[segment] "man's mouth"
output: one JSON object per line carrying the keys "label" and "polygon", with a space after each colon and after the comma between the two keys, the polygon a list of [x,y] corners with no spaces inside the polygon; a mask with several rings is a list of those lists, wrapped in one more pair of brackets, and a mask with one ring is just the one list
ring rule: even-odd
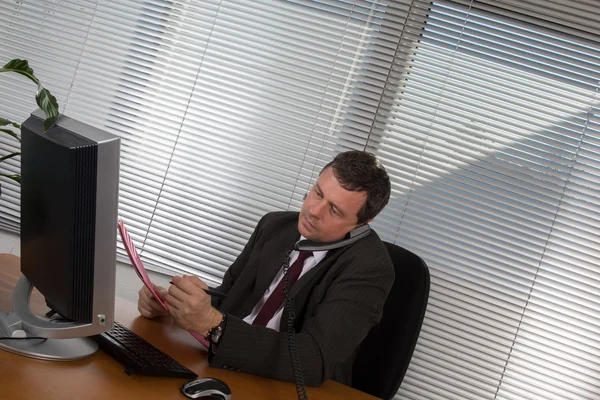
{"label": "man's mouth", "polygon": [[310,223],[309,219],[305,216],[303,217],[304,221],[303,223],[305,227],[306,228],[309,230],[315,230],[316,228]]}

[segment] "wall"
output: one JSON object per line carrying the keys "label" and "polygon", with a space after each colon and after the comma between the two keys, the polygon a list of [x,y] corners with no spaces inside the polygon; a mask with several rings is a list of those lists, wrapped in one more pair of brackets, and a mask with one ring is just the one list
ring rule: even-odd
{"label": "wall", "polygon": [[[117,262],[116,288],[117,296],[129,300],[133,302],[137,302],[137,293],[142,284],[134,270],[130,265],[119,262]],[[9,253],[20,257],[20,243],[19,236],[16,234],[0,230],[0,253]],[[168,287],[170,278],[169,276],[152,271],[148,271],[151,278],[154,283],[164,287]]]}
{"label": "wall", "polygon": [[15,234],[8,232],[0,230],[0,253],[8,253],[13,254],[19,256],[20,254],[20,245],[19,236]]}

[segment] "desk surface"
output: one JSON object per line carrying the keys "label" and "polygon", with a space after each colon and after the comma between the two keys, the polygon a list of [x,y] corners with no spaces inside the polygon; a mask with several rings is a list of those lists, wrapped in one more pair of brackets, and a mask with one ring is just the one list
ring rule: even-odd
{"label": "desk surface", "polygon": [[[122,365],[101,351],[83,360],[70,362],[58,362],[44,361],[18,356],[0,349],[0,398],[13,400],[38,398],[51,399],[108,399],[112,398],[178,400],[186,399],[178,390],[185,380],[174,378],[162,378],[138,376],[127,376]],[[135,304],[117,297],[116,302],[116,319],[161,350],[167,353],[200,376],[216,377],[226,382],[232,390],[233,400],[254,399],[296,399],[295,388],[293,384],[207,366],[206,352],[189,333],[174,325],[170,319],[148,320],[139,315]],[[10,311],[12,291],[20,274],[18,257],[0,253],[0,311]],[[357,399],[372,400],[376,398],[330,380],[318,388],[306,388],[309,399]],[[42,315],[47,309],[41,295],[34,291],[30,307],[35,314]]]}

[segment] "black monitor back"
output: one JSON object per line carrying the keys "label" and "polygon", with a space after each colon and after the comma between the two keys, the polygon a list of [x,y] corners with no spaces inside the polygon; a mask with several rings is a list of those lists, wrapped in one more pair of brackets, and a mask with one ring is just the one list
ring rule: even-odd
{"label": "black monitor back", "polygon": [[[43,119],[33,115],[22,125],[21,186],[21,271],[44,296],[49,306],[65,318],[82,322],[91,322],[93,316],[95,284],[94,279],[98,272],[96,239],[107,240],[105,233],[103,238],[96,237],[99,231],[98,223],[112,223],[98,220],[99,179],[118,180],[118,166],[116,176],[102,176],[106,171],[99,171],[99,142],[84,135],[95,128],[68,120],[79,132],[69,129],[69,124],[58,124],[43,133]],[[112,229],[116,247],[116,206],[108,214],[114,214]],[[108,182],[112,187],[119,182]],[[111,292],[114,299],[114,285]]]}

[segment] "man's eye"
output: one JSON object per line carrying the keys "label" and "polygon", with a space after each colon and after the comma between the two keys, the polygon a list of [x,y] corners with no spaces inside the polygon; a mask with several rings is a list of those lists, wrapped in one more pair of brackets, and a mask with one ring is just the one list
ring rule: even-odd
{"label": "man's eye", "polygon": [[333,207],[331,208],[330,209],[331,213],[336,216],[340,216],[340,215]]}

